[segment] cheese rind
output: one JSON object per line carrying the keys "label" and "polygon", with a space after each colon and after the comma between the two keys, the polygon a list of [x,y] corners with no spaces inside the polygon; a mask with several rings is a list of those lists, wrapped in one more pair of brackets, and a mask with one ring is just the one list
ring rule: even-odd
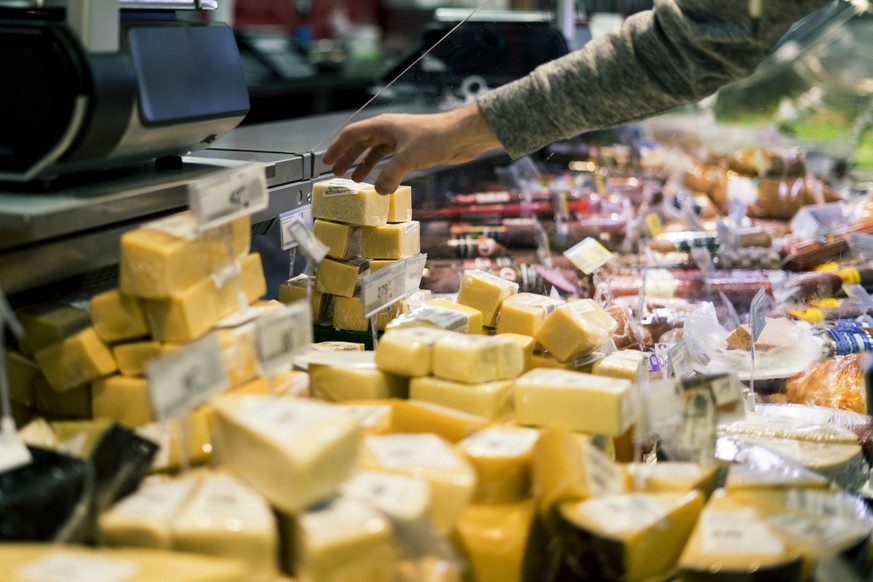
{"label": "cheese rind", "polygon": [[[121,291],[126,294],[149,299],[165,299],[182,292],[228,264],[231,259],[225,237],[219,228],[197,235],[194,217],[192,213],[182,213],[125,233],[121,236],[120,265],[119,279]],[[234,258],[240,258],[248,254],[250,246],[250,218],[246,216],[230,222],[230,244]]]}
{"label": "cheese rind", "polygon": [[357,455],[360,430],[356,418],[337,407],[309,400],[264,396],[245,395],[220,397],[214,400],[212,420],[214,445],[223,463],[257,490],[282,511],[295,512],[330,495],[349,474]]}
{"label": "cheese rind", "polygon": [[410,186],[400,185],[394,193],[388,196],[389,200],[389,206],[387,219],[389,223],[394,223],[407,222],[412,220],[412,192]]}
{"label": "cheese rind", "polygon": [[94,296],[89,303],[94,329],[103,341],[111,343],[138,338],[148,335],[149,330],[144,311],[140,300],[133,296],[122,294],[117,288]]}
{"label": "cheese rind", "polygon": [[153,411],[148,383],[145,378],[116,375],[96,381],[92,384],[92,414],[94,418],[103,418],[115,420],[120,424],[134,428],[148,424],[154,421]]}
{"label": "cheese rind", "polygon": [[379,341],[375,356],[375,363],[382,370],[396,374],[414,377],[427,376],[431,374],[433,359],[432,355],[434,344],[441,338],[446,336],[459,335],[444,330],[423,327],[419,328],[414,327],[393,329],[389,329]]}
{"label": "cheese rind", "polygon": [[360,253],[364,256],[373,259],[397,259],[420,254],[420,226],[418,221],[407,222],[362,228]]}
{"label": "cheese rind", "polygon": [[496,330],[498,334],[511,333],[533,336],[548,315],[556,308],[564,304],[564,301],[532,293],[519,293],[506,297],[501,304],[496,323]]}
{"label": "cheese rind", "polygon": [[325,258],[319,265],[316,274],[316,287],[320,292],[345,297],[353,297],[359,284],[361,277],[369,271],[369,263],[367,259],[357,258],[346,261],[341,261],[329,258]]}
{"label": "cheese rind", "polygon": [[432,377],[419,377],[411,380],[409,384],[409,398],[436,404],[493,420],[509,415],[512,411],[512,380],[495,381],[477,384],[468,384]]}
{"label": "cheese rind", "polygon": [[557,308],[546,318],[535,334],[535,338],[540,344],[560,361],[567,361],[579,355],[594,351],[606,343],[617,327],[617,322],[592,299],[582,299]]}
{"label": "cheese rind", "polygon": [[374,226],[384,225],[387,221],[390,203],[389,197],[380,195],[371,184],[357,183],[346,179],[336,178],[329,180],[318,182],[313,185],[312,199],[312,214],[314,218],[355,225]]}
{"label": "cheese rind", "polygon": [[[168,298],[157,300],[146,300],[144,304],[152,335],[155,340],[163,342],[186,342],[199,338],[209,331],[224,317],[238,310],[237,286],[232,280],[222,281],[220,287],[216,286],[216,280],[211,276],[207,276],[179,293]],[[266,293],[266,283],[260,257],[256,252],[241,259],[239,279],[241,290],[250,305]]]}
{"label": "cheese rind", "polygon": [[69,390],[101,377],[111,374],[117,370],[117,364],[109,348],[99,337],[92,326],[38,352],[34,356],[42,373],[52,388],[58,392]]}
{"label": "cheese rind", "polygon": [[531,466],[534,446],[539,437],[539,432],[531,429],[495,426],[484,429],[459,442],[457,448],[471,464],[477,472],[477,486],[474,503],[491,504],[513,503],[531,497],[532,470]]}
{"label": "cheese rind", "polygon": [[561,423],[574,430],[612,436],[619,436],[626,432],[636,420],[632,384],[627,380],[561,370],[536,369],[522,375],[515,383],[515,409],[518,422],[526,425],[543,426],[550,423]]}
{"label": "cheese rind", "polygon": [[341,260],[351,259],[361,254],[361,227],[357,226],[316,219],[313,225],[313,234],[328,247],[327,256]]}
{"label": "cheese rind", "polygon": [[460,335],[443,337],[436,342],[433,349],[433,374],[442,378],[471,384],[511,379],[520,375],[524,369],[524,355],[520,346],[511,339],[499,336]]}
{"label": "cheese rind", "polygon": [[458,294],[458,303],[478,309],[483,314],[483,326],[493,327],[499,309],[504,300],[518,292],[518,284],[478,269],[464,271]]}

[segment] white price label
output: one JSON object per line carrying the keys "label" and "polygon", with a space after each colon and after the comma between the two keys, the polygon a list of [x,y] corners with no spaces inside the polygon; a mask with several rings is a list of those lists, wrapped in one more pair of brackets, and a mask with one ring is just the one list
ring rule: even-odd
{"label": "white price label", "polygon": [[668,352],[668,363],[670,375],[674,375],[679,379],[691,376],[694,372],[692,365],[691,355],[685,340],[679,340]]}
{"label": "white price label", "polygon": [[741,402],[743,398],[742,394],[742,390],[739,383],[734,376],[729,374],[721,377],[713,378],[710,382],[710,386],[717,406],[722,407],[737,402]]}
{"label": "white price label", "polygon": [[140,575],[139,567],[133,562],[113,558],[62,551],[58,551],[46,555],[36,560],[20,566],[15,573],[16,578],[41,582],[122,582]]}
{"label": "white price label", "polygon": [[722,303],[726,310],[725,329],[728,331],[732,331],[740,326],[740,320],[734,305],[730,299],[721,291],[719,292]]}
{"label": "white price label", "polygon": [[283,213],[279,215],[281,245],[283,250],[289,250],[298,246],[298,242],[289,228],[292,222],[300,222],[308,229],[312,228],[313,218],[311,212],[311,206],[308,205],[303,207]]}
{"label": "white price label", "polygon": [[364,306],[364,313],[367,318],[402,298],[407,292],[407,261],[397,261],[363,278],[361,285],[361,295]]}
{"label": "white price label", "polygon": [[766,324],[765,314],[766,302],[766,290],[762,287],[752,300],[750,308],[750,330],[754,341],[757,342],[758,339]]}
{"label": "white price label", "polygon": [[405,259],[406,278],[405,293],[411,293],[419,289],[427,258],[427,254],[419,254]]}
{"label": "white price label", "polygon": [[264,167],[260,164],[247,164],[247,165],[220,172],[200,180],[192,182],[189,186],[189,203],[201,232],[264,209],[268,206],[268,194]]}
{"label": "white price label", "polygon": [[563,253],[566,258],[585,274],[591,274],[595,272],[610,260],[613,254],[594,238],[588,237]]}
{"label": "white price label", "polygon": [[155,419],[161,421],[176,417],[195,408],[217,393],[229,387],[229,382],[221,355],[220,345],[216,336],[211,334],[185,348],[150,362],[147,368],[147,378]]}
{"label": "white price label", "polygon": [[307,258],[317,265],[321,262],[328,253],[329,247],[317,238],[310,229],[305,226],[302,221],[292,220],[287,223],[288,236],[294,239],[302,252]]}
{"label": "white price label", "polygon": [[311,345],[313,337],[310,303],[303,301],[290,304],[286,308],[270,310],[255,321],[255,335],[257,360],[261,370],[264,374],[271,375],[291,367],[291,356],[307,349]]}

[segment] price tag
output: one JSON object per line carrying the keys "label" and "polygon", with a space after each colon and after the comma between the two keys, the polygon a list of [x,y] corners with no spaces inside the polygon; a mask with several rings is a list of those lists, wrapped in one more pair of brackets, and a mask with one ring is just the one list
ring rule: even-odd
{"label": "price tag", "polygon": [[766,302],[766,292],[764,288],[761,288],[752,300],[750,310],[750,330],[754,341],[757,342],[758,339],[766,324],[765,314]]}
{"label": "price tag", "polygon": [[659,236],[663,233],[663,230],[659,216],[656,212],[652,212],[645,216],[645,222],[652,237],[655,238]]}
{"label": "price tag", "polygon": [[296,241],[300,249],[307,258],[315,264],[319,264],[327,254],[329,247],[323,243],[299,220],[291,220],[287,224],[288,235]]}
{"label": "price tag", "polygon": [[419,289],[427,258],[427,254],[420,254],[415,256],[409,257],[405,260],[406,279],[405,288],[405,293],[412,293]]}
{"label": "price tag", "polygon": [[668,352],[668,363],[669,375],[673,375],[679,379],[691,376],[694,372],[692,365],[692,361],[690,352],[684,339],[676,343]]}
{"label": "price tag", "polygon": [[308,205],[303,207],[283,213],[279,215],[281,245],[283,250],[289,250],[298,246],[297,240],[290,231],[289,226],[293,221],[302,222],[307,229],[312,228],[313,218],[311,212],[311,206]]}
{"label": "price tag", "polygon": [[740,320],[734,305],[728,297],[721,291],[719,292],[722,303],[725,308],[726,312],[725,329],[730,332],[740,326]]}
{"label": "price tag", "polygon": [[364,306],[365,317],[371,317],[379,311],[400,299],[407,293],[407,261],[398,261],[363,278],[361,285],[361,295]]}
{"label": "price tag", "polygon": [[185,348],[153,361],[147,367],[147,379],[155,420],[164,421],[178,416],[195,408],[207,400],[213,395],[227,388],[229,384],[221,354],[219,342],[213,333]]}
{"label": "price tag", "polygon": [[197,221],[199,231],[207,230],[266,208],[268,203],[268,194],[264,168],[261,164],[248,164],[243,166],[220,172],[189,184],[189,204]]}
{"label": "price tag", "polygon": [[255,320],[255,335],[257,362],[264,375],[271,375],[290,368],[292,356],[307,349],[313,341],[311,310],[309,303],[305,301],[299,301],[291,304],[284,308],[272,310]]}
{"label": "price tag", "polygon": [[587,275],[589,275],[595,272],[610,260],[613,254],[594,238],[588,237],[563,253],[565,257],[569,260],[581,271]]}
{"label": "price tag", "polygon": [[848,285],[844,284],[843,286],[843,290],[849,298],[857,301],[862,306],[867,309],[873,308],[873,300],[863,286],[855,284]]}

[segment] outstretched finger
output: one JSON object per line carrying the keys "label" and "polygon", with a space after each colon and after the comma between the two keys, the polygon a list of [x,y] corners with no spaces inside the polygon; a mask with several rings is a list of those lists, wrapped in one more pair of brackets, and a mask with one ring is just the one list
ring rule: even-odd
{"label": "outstretched finger", "polygon": [[379,174],[374,185],[378,193],[383,194],[391,194],[396,191],[400,183],[407,174],[415,168],[407,162],[404,156],[397,155],[391,160]]}
{"label": "outstretched finger", "polygon": [[323,160],[325,164],[332,166],[333,173],[337,176],[343,175],[354,165],[358,158],[368,147],[365,143],[359,142],[351,145],[344,151],[333,161],[328,158],[326,153]]}
{"label": "outstretched finger", "polygon": [[359,182],[364,180],[370,173],[375,166],[383,159],[392,152],[392,148],[383,144],[383,145],[372,147],[359,164],[352,175],[352,179]]}

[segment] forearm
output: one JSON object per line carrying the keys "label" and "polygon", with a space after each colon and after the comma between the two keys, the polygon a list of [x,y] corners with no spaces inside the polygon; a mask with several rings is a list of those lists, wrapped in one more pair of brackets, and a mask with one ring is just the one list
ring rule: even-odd
{"label": "forearm", "polygon": [[763,13],[757,23],[749,16],[747,0],[656,0],[654,9],[628,18],[620,31],[588,43],[583,49],[540,67],[527,77],[488,93],[479,100],[482,114],[509,154],[516,158],[551,142],[590,130],[608,127],[648,117],[707,96],[724,84],[749,74],[795,20],[825,4],[828,0],[762,0]]}

